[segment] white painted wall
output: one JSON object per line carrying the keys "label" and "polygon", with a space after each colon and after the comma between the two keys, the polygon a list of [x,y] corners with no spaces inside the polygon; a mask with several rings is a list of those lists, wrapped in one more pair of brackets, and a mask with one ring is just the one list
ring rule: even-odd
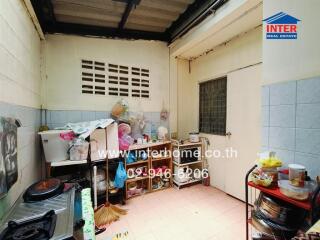
{"label": "white painted wall", "polygon": [[0,101],[38,108],[40,104],[40,39],[26,10],[22,2],[18,0],[12,1],[0,1],[0,86]]}
{"label": "white painted wall", "polygon": [[263,85],[291,80],[297,80],[320,75],[320,47],[319,43],[320,33],[320,28],[318,27],[319,17],[320,1],[316,0],[301,1],[299,0],[270,0],[264,1],[263,8],[263,17],[266,18],[275,14],[281,11],[293,16],[301,20],[298,24],[298,40],[269,40],[265,39],[265,29],[264,27],[263,50],[263,60],[264,64],[263,71]]}
{"label": "white painted wall", "polygon": [[115,102],[119,100],[119,97],[101,96],[93,96],[81,94],[81,67],[80,63],[81,59],[90,59],[102,61],[108,63],[122,64],[129,66],[145,67],[150,69],[151,89],[151,98],[141,100],[133,98],[128,98],[130,111],[150,111],[154,112],[161,111],[163,104],[168,108],[170,99],[169,88],[169,50],[166,44],[158,41],[136,41],[101,39],[62,35],[48,35],[46,42],[46,73],[47,77],[44,89],[44,102],[46,107],[51,110],[81,110],[104,111],[110,111]]}
{"label": "white painted wall", "polygon": [[169,117],[169,121],[171,133],[173,133],[177,134],[178,131],[177,126],[178,110],[177,112],[178,96],[177,94],[178,90],[178,63],[178,59],[170,55],[170,103],[169,110],[170,112]]}
{"label": "white painted wall", "polygon": [[40,106],[40,86],[41,82],[40,73],[40,40],[37,32],[21,0],[12,0],[8,1],[2,0],[0,2],[0,116],[19,118],[23,126],[18,129],[18,180],[10,190],[7,196],[0,200],[0,220],[3,215],[11,206],[18,197],[25,189],[39,178],[40,171],[39,166],[39,147],[36,134],[40,121],[40,112],[38,109]]}
{"label": "white painted wall", "polygon": [[188,133],[192,132],[196,132],[198,129],[198,123],[197,121],[198,117],[198,113],[196,112],[198,109],[197,99],[198,95],[197,83],[189,71],[191,70],[191,61],[189,69],[189,60],[178,59],[178,100],[177,104],[178,114],[177,122],[178,120],[178,138],[183,139],[188,138]]}
{"label": "white painted wall", "polygon": [[[199,57],[191,62],[191,74],[188,73],[187,60],[180,60],[178,67],[178,104],[178,116],[178,126],[180,136],[185,136],[189,131],[198,129],[198,83],[204,81],[217,78],[226,75],[230,72],[235,71],[240,68],[257,63],[262,62],[262,29],[259,27],[231,41],[226,44],[215,49],[207,55]],[[193,116],[189,116],[191,112]]]}
{"label": "white painted wall", "polygon": [[[225,75],[239,82],[245,77],[244,72],[240,69],[248,66],[258,64],[262,62],[262,29],[259,27],[247,33],[234,39],[222,46],[220,46],[205,56],[202,56],[191,62],[191,74],[188,73],[188,61],[184,60],[179,60],[178,71],[178,131],[180,137],[187,137],[188,132],[198,129],[198,98],[198,83],[204,81],[217,78]],[[252,119],[254,123],[252,127],[250,137],[251,141],[257,141],[254,147],[247,146],[246,151],[250,151],[246,154],[251,156],[252,163],[255,161],[257,152],[259,151],[260,135],[260,88],[255,88],[258,92],[252,95],[252,100],[258,103],[252,105]],[[225,163],[226,159],[213,159],[209,159],[211,178],[211,185],[223,190],[225,190],[226,167]],[[226,137],[206,134],[204,136],[208,137],[211,143],[210,149],[217,149],[223,151],[229,144]],[[251,67],[254,69],[247,72],[253,71],[257,76],[261,76],[261,66],[259,67]],[[260,86],[261,82],[261,77],[257,77],[254,84],[256,86]],[[250,86],[243,86],[243,89],[251,89]]]}

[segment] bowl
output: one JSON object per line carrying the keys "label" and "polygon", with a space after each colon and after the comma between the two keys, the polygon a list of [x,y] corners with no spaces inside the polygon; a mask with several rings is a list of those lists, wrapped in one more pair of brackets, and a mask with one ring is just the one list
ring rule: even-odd
{"label": "bowl", "polygon": [[317,185],[315,181],[305,181],[304,186],[305,187],[298,187],[292,186],[289,180],[279,180],[278,183],[279,188],[281,193],[288,197],[296,200],[303,201],[307,200],[312,192],[316,189]]}

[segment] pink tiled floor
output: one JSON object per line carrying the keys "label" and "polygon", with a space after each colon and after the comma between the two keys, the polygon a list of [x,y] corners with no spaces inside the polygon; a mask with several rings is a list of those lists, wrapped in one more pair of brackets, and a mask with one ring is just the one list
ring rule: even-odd
{"label": "pink tiled floor", "polygon": [[130,236],[129,240],[172,240],[170,239],[181,240],[240,240],[245,239],[245,204],[212,187],[205,187],[201,185],[196,185],[191,187],[178,190],[173,188],[163,191],[161,191],[128,200],[125,208],[129,210],[127,215],[123,217],[117,222],[111,224],[107,231],[97,237],[98,240],[107,239],[116,233],[121,232],[128,231]]}

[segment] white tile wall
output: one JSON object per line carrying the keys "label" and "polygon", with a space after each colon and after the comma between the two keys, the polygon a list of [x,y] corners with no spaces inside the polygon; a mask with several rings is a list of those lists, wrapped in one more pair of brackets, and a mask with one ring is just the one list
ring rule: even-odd
{"label": "white tile wall", "polygon": [[276,151],[279,157],[283,160],[286,165],[293,162],[299,163],[306,166],[310,174],[314,177],[320,174],[320,96],[320,77],[271,85],[262,87],[262,126],[261,130],[262,144],[262,149]]}
{"label": "white tile wall", "polygon": [[40,113],[39,109],[40,103],[40,41],[39,37],[27,12],[24,7],[23,2],[19,0],[1,0],[0,3],[0,116],[19,118],[23,126],[18,129],[18,166],[19,176],[18,181],[10,190],[7,196],[0,200],[0,219],[24,190],[28,186],[38,179],[40,174],[39,141],[37,133],[40,123]]}

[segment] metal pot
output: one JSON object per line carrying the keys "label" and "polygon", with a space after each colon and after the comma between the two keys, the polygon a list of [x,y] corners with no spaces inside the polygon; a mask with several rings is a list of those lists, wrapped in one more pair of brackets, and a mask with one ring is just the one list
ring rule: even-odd
{"label": "metal pot", "polygon": [[190,133],[189,134],[189,141],[192,143],[198,143],[200,141],[199,138],[199,133],[197,132],[192,132]]}
{"label": "metal pot", "polygon": [[304,219],[306,215],[306,211],[302,209],[296,207],[292,205],[270,196],[262,193],[261,192],[256,204],[256,210],[262,217],[275,223],[288,226],[293,227],[299,226]]}
{"label": "metal pot", "polygon": [[295,235],[298,230],[297,228],[289,228],[289,227],[274,223],[273,222],[269,220],[264,218],[259,212],[253,210],[252,215],[252,225],[259,231],[263,233],[268,236],[272,236],[274,240],[275,239],[280,240],[290,239],[295,236]]}

